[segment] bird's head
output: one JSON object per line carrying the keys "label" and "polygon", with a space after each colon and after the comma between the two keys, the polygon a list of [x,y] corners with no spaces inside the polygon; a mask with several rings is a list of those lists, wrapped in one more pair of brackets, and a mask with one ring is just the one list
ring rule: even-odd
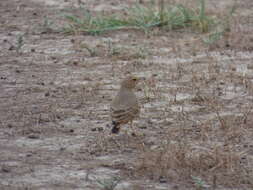
{"label": "bird's head", "polygon": [[140,78],[135,76],[129,76],[125,78],[121,83],[121,88],[134,89],[139,81],[140,81]]}

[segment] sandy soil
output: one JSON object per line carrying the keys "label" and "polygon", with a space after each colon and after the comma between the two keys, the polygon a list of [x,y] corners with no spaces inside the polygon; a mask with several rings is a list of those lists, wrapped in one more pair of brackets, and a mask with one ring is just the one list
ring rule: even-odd
{"label": "sandy soil", "polygon": [[[54,0],[22,0],[0,0],[0,156],[0,189],[78,189],[82,190],[107,189],[98,183],[109,182],[116,176],[121,178],[115,190],[216,189],[253,189],[253,121],[252,117],[253,83],[253,60],[252,45],[253,38],[252,1],[239,2],[237,15],[233,22],[233,26],[229,37],[215,45],[207,46],[201,42],[199,33],[186,31],[173,31],[167,32],[154,29],[149,36],[140,31],[117,31],[96,36],[86,35],[65,35],[58,30],[67,22],[62,15],[64,12],[75,13],[81,3],[91,10],[112,12],[119,11],[128,6],[132,5],[135,1],[92,0],[82,1]],[[106,124],[110,124],[109,109],[110,101],[118,89],[120,80],[129,73],[146,77],[146,82],[139,85],[136,93],[140,97],[142,104],[141,117],[134,123],[138,136],[130,136],[125,133],[129,130],[127,124],[119,135],[112,135]],[[233,1],[208,1],[210,12],[220,13],[232,5]],[[23,46],[17,50],[19,36],[23,36]],[[95,56],[85,49],[84,45],[94,49]],[[199,185],[197,178],[205,184]]]}

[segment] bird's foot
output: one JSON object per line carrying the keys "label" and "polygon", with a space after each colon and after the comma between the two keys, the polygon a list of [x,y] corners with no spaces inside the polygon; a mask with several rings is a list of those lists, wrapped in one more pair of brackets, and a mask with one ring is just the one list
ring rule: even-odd
{"label": "bird's foot", "polygon": [[136,131],[132,131],[131,134],[131,136],[136,137],[144,137],[145,135],[146,134],[142,133]]}

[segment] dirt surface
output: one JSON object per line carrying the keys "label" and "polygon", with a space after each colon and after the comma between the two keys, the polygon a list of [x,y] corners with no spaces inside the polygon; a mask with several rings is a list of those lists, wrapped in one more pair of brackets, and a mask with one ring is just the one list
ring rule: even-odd
{"label": "dirt surface", "polygon": [[[0,156],[0,189],[83,189],[87,190],[106,189],[99,183],[111,180],[115,175],[121,179],[115,190],[212,189],[253,189],[253,115],[252,111],[253,89],[253,55],[252,51],[253,43],[253,4],[251,0],[237,3],[237,16],[233,19],[231,32],[225,39],[214,45],[207,46],[200,40],[201,34],[190,31],[166,31],[155,29],[146,35],[141,31],[115,31],[96,36],[76,34],[66,35],[59,31],[66,22],[62,14],[67,13],[78,13],[80,4],[91,10],[114,12],[132,5],[135,1],[103,1],[33,0],[0,0]],[[119,87],[120,80],[130,73],[146,78],[146,82],[140,83],[136,92],[142,103],[141,117],[134,123],[138,136],[127,135],[131,130],[126,125],[119,135],[110,134],[109,104]],[[210,12],[220,13],[232,6],[233,1],[208,1]],[[87,46],[95,51],[93,55],[87,50]],[[20,36],[22,36],[22,42],[18,43]]]}

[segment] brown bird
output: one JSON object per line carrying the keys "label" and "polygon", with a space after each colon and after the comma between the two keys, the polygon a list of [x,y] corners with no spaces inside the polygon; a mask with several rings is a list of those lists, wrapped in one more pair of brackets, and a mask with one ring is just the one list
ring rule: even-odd
{"label": "brown bird", "polygon": [[135,118],[139,116],[140,111],[140,107],[138,103],[138,100],[136,96],[133,91],[140,79],[134,76],[129,76],[121,82],[121,86],[118,93],[111,103],[111,112],[112,124],[112,128],[111,132],[114,133],[118,133],[121,125],[126,124],[131,121],[131,129],[132,127],[132,123]]}

